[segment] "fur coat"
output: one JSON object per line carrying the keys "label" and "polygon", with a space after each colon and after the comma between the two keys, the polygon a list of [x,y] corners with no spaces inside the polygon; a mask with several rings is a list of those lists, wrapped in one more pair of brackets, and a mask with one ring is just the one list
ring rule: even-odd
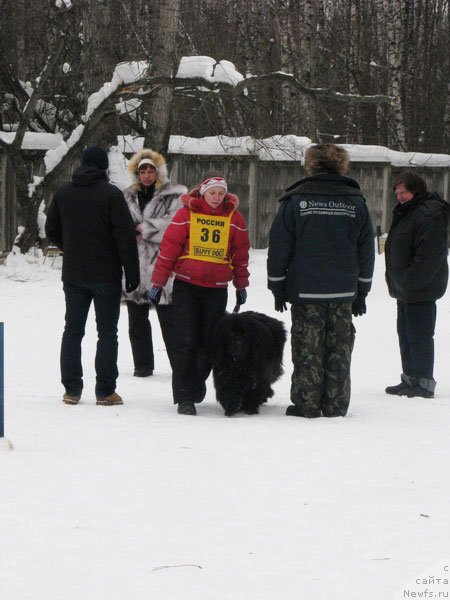
{"label": "fur coat", "polygon": [[[133,184],[123,192],[135,226],[142,223],[142,237],[137,243],[138,247],[140,270],[140,285],[134,292],[130,293],[123,292],[123,299],[141,304],[146,303],[150,304],[145,294],[151,288],[151,278],[155,261],[158,254],[163,236],[177,210],[182,206],[180,196],[187,192],[187,187],[171,183],[168,178],[166,163],[163,156],[151,150],[144,149],[133,156],[129,163],[128,168],[134,180]],[[155,164],[157,171],[157,176],[154,195],[142,212],[139,205],[138,196],[140,185],[137,173],[137,166],[143,158],[150,158]],[[162,294],[160,304],[171,304],[173,278],[169,278]]]}

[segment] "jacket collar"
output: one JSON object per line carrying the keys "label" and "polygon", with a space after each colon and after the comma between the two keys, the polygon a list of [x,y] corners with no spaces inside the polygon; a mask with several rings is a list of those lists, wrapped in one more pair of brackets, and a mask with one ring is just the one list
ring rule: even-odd
{"label": "jacket collar", "polygon": [[214,209],[208,205],[203,197],[199,195],[198,190],[194,190],[193,192],[181,196],[182,205],[193,211],[205,214],[210,214],[227,215],[237,208],[239,202],[237,197],[229,193],[226,194],[223,202],[218,208]]}
{"label": "jacket collar", "polygon": [[363,196],[363,194],[358,183],[352,178],[342,175],[331,173],[319,173],[298,181],[289,187],[279,199],[281,201],[296,194],[338,195]]}

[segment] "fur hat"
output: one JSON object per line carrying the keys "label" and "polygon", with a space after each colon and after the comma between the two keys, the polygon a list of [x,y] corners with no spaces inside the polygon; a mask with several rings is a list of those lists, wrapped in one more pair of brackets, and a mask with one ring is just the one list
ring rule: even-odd
{"label": "fur hat", "polygon": [[103,171],[105,171],[108,169],[109,163],[108,155],[105,150],[101,148],[96,146],[86,148],[82,154],[81,161],[81,165],[94,166]]}
{"label": "fur hat", "polygon": [[128,164],[128,171],[130,172],[133,179],[133,187],[138,190],[140,189],[140,184],[138,176],[138,169],[141,164],[151,164],[155,167],[157,172],[156,185],[157,189],[169,181],[166,162],[164,157],[160,154],[150,149],[145,149],[145,148],[133,155]]}
{"label": "fur hat", "polygon": [[305,154],[305,170],[310,175],[316,174],[322,172],[344,175],[349,171],[349,156],[346,150],[333,144],[318,144],[308,148]]}

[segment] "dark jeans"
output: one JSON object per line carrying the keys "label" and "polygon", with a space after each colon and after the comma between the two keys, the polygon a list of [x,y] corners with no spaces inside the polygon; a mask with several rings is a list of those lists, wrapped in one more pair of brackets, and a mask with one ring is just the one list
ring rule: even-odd
{"label": "dark jeans", "polygon": [[436,317],[436,305],[434,301],[424,302],[408,303],[397,301],[397,330],[400,348],[403,373],[411,377],[418,378],[433,379],[434,355],[434,336]]}
{"label": "dark jeans", "polygon": [[176,349],[172,380],[173,395],[175,403],[190,401],[196,402],[201,400],[204,394],[206,380],[211,370],[211,363],[209,357],[209,350],[215,326],[220,318],[225,314],[227,301],[227,288],[210,288],[193,285],[175,279],[173,291],[173,300],[174,320],[177,325],[176,330]]}
{"label": "dark jeans", "polygon": [[[129,323],[129,335],[135,368],[154,369],[154,354],[152,338],[152,330],[149,318],[150,305],[146,304],[139,304],[129,301],[126,303],[128,311]],[[164,342],[172,369],[173,369],[173,358],[175,346],[174,335],[175,337],[175,328],[172,305],[158,305],[156,309]]]}
{"label": "dark jeans", "polygon": [[81,343],[85,333],[85,326],[91,302],[94,302],[98,339],[95,359],[96,379],[95,392],[97,396],[108,396],[115,391],[118,373],[117,364],[118,345],[117,328],[120,311],[121,283],[111,283],[82,284],[76,285],[64,283],[63,287],[66,301],[65,328],[62,338],[60,362],[61,366],[61,381],[68,394],[80,395],[83,388],[83,375],[81,357]]}

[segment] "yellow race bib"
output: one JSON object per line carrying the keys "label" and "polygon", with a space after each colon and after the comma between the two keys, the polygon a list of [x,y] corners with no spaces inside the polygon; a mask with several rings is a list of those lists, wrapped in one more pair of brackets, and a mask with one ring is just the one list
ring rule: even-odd
{"label": "yellow race bib", "polygon": [[191,212],[190,219],[190,228],[189,255],[183,257],[192,259],[225,264],[230,262],[227,256],[228,243],[229,239],[231,218],[233,213],[227,216],[217,216]]}

